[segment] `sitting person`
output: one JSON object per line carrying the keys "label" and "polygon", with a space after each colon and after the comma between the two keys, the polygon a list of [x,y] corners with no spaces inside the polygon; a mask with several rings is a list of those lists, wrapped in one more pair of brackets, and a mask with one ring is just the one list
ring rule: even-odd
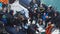
{"label": "sitting person", "polygon": [[42,20],[43,19],[40,19],[37,24],[38,29],[37,27],[37,29],[38,33],[42,32],[44,30],[44,26]]}
{"label": "sitting person", "polygon": [[54,26],[55,25],[50,23],[52,22],[49,22],[47,27],[46,28],[46,34],[51,34],[52,29]]}

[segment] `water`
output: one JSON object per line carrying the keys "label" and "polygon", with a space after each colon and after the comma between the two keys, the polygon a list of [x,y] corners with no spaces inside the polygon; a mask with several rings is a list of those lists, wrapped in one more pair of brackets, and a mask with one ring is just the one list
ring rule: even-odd
{"label": "water", "polygon": [[48,5],[52,5],[54,8],[60,12],[60,0],[41,0],[41,2],[46,4],[48,7]]}

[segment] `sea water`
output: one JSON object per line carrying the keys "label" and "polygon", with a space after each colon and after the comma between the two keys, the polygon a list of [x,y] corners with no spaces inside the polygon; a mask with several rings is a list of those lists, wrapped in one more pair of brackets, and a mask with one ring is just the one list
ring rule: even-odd
{"label": "sea water", "polygon": [[48,5],[52,5],[56,10],[60,12],[60,0],[41,0],[41,2],[46,4],[48,7]]}

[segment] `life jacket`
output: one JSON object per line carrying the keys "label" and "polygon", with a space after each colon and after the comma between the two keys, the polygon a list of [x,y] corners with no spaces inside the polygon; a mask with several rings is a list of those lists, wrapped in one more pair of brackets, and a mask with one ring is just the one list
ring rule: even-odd
{"label": "life jacket", "polygon": [[49,25],[46,29],[45,33],[46,31],[46,34],[51,34],[51,29],[52,31],[53,26]]}
{"label": "life jacket", "polygon": [[8,0],[0,0],[0,2],[2,2],[4,4],[8,4]]}

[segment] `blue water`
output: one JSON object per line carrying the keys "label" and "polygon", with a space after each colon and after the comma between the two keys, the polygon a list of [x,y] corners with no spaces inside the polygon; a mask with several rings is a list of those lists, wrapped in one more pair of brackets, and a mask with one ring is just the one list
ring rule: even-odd
{"label": "blue water", "polygon": [[60,12],[60,0],[40,0],[43,2],[41,3],[45,3],[48,7],[48,5],[52,5],[54,8]]}

